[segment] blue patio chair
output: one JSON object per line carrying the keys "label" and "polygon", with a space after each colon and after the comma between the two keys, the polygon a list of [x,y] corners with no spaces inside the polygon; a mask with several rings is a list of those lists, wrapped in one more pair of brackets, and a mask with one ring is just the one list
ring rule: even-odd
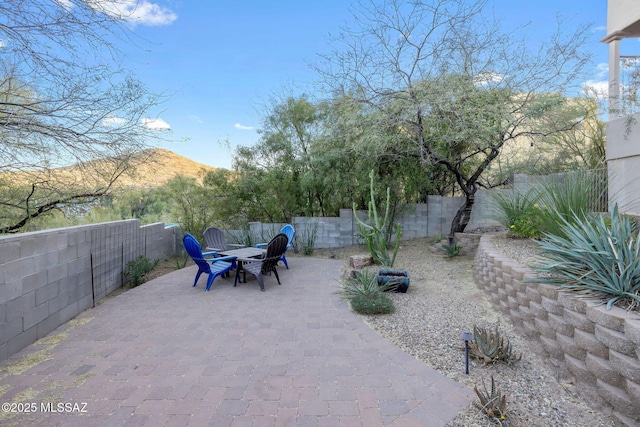
{"label": "blue patio chair", "polygon": [[[289,269],[287,261],[285,255],[287,250],[292,246],[295,236],[295,230],[293,226],[289,224],[287,224],[281,228],[280,233],[287,235],[288,241],[285,250],[280,259],[284,264],[287,269]],[[268,244],[266,243],[261,243],[256,245],[257,248],[266,248]]]}
{"label": "blue patio chair", "polygon": [[217,252],[202,252],[200,243],[190,234],[187,233],[183,238],[183,244],[187,252],[199,268],[193,286],[195,287],[201,274],[204,273],[208,274],[207,284],[205,290],[209,291],[214,280],[218,276],[224,275],[237,267],[235,256],[217,257]]}

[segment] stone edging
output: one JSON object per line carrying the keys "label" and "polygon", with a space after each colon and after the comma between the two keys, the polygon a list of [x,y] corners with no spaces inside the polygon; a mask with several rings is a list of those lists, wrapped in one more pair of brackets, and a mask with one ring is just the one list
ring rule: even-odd
{"label": "stone edging", "polygon": [[517,329],[539,344],[538,350],[556,369],[560,376],[573,379],[579,394],[595,408],[608,411],[624,426],[636,426],[640,424],[640,318],[636,315],[615,307],[608,311],[603,306],[561,291],[556,286],[522,282],[533,278],[533,271],[505,257],[494,248],[491,235],[483,235],[480,240],[474,261],[473,274],[476,284],[488,294],[494,306],[508,316]]}

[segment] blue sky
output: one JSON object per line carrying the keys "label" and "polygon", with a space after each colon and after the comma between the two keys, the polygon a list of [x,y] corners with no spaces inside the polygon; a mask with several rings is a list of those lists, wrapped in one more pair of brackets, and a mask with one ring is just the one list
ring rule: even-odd
{"label": "blue sky", "polygon": [[[132,51],[131,60],[136,75],[154,92],[164,92],[171,96],[156,110],[157,120],[152,123],[163,129],[171,129],[165,134],[175,142],[162,142],[159,146],[202,163],[216,167],[230,168],[232,155],[221,142],[228,141],[232,148],[238,145],[251,145],[259,139],[258,132],[265,107],[273,96],[293,87],[299,92],[318,78],[308,65],[318,60],[318,54],[329,52],[328,33],[337,34],[340,26],[350,19],[351,0],[214,0],[210,1],[176,0],[139,0],[133,31],[148,41],[144,46],[147,51]],[[528,31],[532,38],[554,28],[557,14],[571,19],[573,23],[592,23],[592,37],[587,47],[595,56],[587,80],[603,83],[607,80],[608,46],[598,42],[606,33],[606,0],[489,0],[489,6],[502,21],[510,26],[531,23]],[[119,0],[133,4],[137,0]]]}

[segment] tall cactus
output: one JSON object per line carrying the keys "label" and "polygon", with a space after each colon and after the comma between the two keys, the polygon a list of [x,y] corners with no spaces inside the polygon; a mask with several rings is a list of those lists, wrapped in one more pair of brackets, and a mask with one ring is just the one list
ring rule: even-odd
{"label": "tall cactus", "polygon": [[362,235],[375,262],[385,267],[393,267],[402,235],[401,224],[395,224],[395,243],[393,253],[391,258],[387,250],[388,248],[387,234],[390,224],[389,218],[390,214],[390,189],[387,187],[387,193],[386,208],[384,218],[379,218],[375,200],[374,177],[373,169],[370,174],[370,200],[368,204],[368,223],[361,220],[358,216],[356,210],[356,203],[353,204],[353,211],[360,234]]}

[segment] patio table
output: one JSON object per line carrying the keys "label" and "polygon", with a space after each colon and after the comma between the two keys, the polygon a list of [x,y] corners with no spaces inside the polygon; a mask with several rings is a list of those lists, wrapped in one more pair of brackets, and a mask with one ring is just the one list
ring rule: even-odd
{"label": "patio table", "polygon": [[[219,255],[224,256],[233,256],[237,257],[237,270],[238,272],[242,271],[242,258],[255,258],[259,259],[264,257],[266,253],[266,249],[262,249],[253,247],[246,247],[244,248],[229,250],[218,252]],[[246,275],[244,275],[244,282],[246,282]]]}

